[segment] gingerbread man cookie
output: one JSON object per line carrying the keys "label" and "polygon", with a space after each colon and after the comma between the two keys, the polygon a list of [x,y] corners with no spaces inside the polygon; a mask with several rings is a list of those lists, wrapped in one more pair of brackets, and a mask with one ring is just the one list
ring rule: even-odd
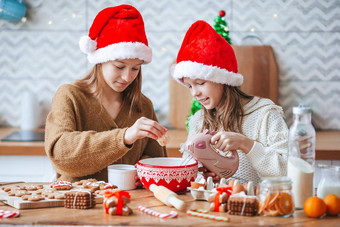
{"label": "gingerbread man cookie", "polygon": [[38,201],[46,199],[42,196],[40,195],[39,195],[25,195],[21,197],[23,200],[34,201]]}

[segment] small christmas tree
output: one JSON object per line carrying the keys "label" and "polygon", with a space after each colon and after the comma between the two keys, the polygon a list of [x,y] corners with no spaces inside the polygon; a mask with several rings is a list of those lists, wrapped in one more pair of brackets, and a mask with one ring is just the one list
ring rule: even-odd
{"label": "small christmas tree", "polygon": [[[229,36],[229,28],[224,18],[224,17],[226,14],[224,10],[221,10],[214,20],[215,24],[214,23],[214,28],[218,34],[219,34],[230,44],[232,44],[231,40]],[[189,117],[193,115],[199,110],[201,109],[201,104],[195,99],[193,99],[191,107],[191,111],[186,121],[186,127],[189,132],[188,121],[189,123]]]}
{"label": "small christmas tree", "polygon": [[229,28],[224,18],[224,17],[226,14],[224,10],[221,10],[217,16],[216,16],[214,20],[215,24],[214,23],[214,28],[218,34],[219,33],[229,44],[232,44],[231,40],[229,36]]}

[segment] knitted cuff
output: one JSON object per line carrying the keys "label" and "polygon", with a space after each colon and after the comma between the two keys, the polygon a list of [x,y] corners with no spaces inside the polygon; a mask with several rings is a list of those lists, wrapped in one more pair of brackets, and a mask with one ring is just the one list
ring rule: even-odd
{"label": "knitted cuff", "polygon": [[246,155],[252,163],[254,167],[262,158],[263,160],[264,154],[264,148],[262,144],[258,142],[255,141],[253,146],[250,151]]}

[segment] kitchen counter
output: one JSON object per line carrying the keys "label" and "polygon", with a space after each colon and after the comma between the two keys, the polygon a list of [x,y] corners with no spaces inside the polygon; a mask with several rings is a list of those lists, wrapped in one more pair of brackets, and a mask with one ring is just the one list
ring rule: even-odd
{"label": "kitchen counter", "polygon": [[[308,218],[302,210],[296,211],[293,216],[288,218],[278,217],[267,217],[261,216],[249,217],[230,215],[225,213],[211,212],[208,214],[229,217],[229,223],[220,222],[212,220],[189,216],[184,212],[178,212],[178,217],[170,219],[163,219],[143,213],[138,210],[138,206],[141,205],[162,213],[168,213],[176,210],[165,205],[154,197],[152,193],[144,189],[130,190],[131,201],[128,205],[133,210],[133,214],[129,216],[113,216],[106,214],[102,204],[97,204],[95,208],[86,210],[76,209],[68,209],[63,207],[31,209],[19,210],[21,214],[18,218],[0,218],[0,224],[11,225],[105,225],[134,226],[225,226],[229,225],[236,226],[265,226],[284,225],[291,226],[295,225],[300,226],[339,226],[340,217],[325,217],[320,219]],[[209,203],[205,201],[195,201],[189,193],[179,195],[179,198],[185,202],[188,209],[208,209]],[[17,210],[0,202],[0,210]]]}
{"label": "kitchen counter", "polygon": [[[340,131],[316,131],[316,160],[340,160]],[[44,149],[44,142],[8,142],[0,141],[0,155],[46,155]],[[186,130],[179,130],[171,129],[167,132],[171,140],[167,146],[168,154],[171,157],[178,157],[182,155],[179,152],[180,143],[181,144],[185,142],[187,138],[187,134]],[[0,128],[0,138],[3,138],[8,135],[19,129],[16,128]],[[42,128],[37,130],[43,130]]]}

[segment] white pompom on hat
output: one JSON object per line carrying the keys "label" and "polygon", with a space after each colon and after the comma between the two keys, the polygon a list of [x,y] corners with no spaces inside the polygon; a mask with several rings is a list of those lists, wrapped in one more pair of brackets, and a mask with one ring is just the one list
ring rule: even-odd
{"label": "white pompom on hat", "polygon": [[118,5],[120,6],[106,8],[99,12],[95,18],[89,31],[89,35],[81,37],[79,41],[79,46],[82,52],[86,53],[89,62],[94,64],[101,63],[113,60],[133,59],[136,58],[144,61],[144,64],[150,63],[152,59],[152,50],[148,45],[148,41],[145,32],[143,19],[140,13],[133,6],[127,5]]}
{"label": "white pompom on hat", "polygon": [[240,86],[243,82],[243,76],[238,73],[238,68],[235,54],[230,44],[207,23],[204,21],[197,21],[188,29],[177,57],[177,64],[172,66],[170,74],[177,81],[183,85],[183,78],[186,77],[193,79],[201,79],[217,83],[226,84],[232,86]]}

